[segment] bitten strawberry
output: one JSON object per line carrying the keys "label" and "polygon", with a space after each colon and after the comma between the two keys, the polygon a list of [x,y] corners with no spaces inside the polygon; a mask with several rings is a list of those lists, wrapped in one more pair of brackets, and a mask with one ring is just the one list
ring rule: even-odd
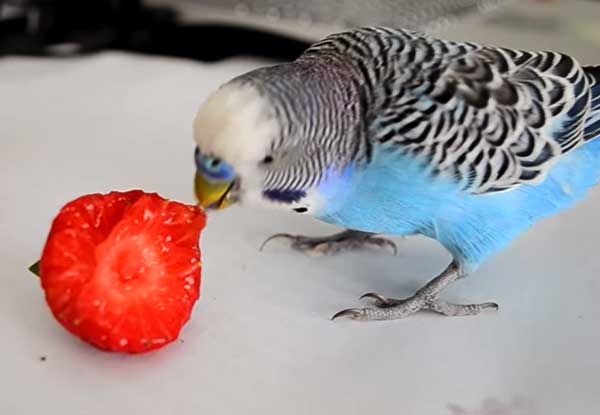
{"label": "bitten strawberry", "polygon": [[115,192],[82,196],[64,206],[54,220],[42,254],[39,271],[47,302],[56,319],[73,334],[101,349],[132,353],[140,353],[159,348],[176,339],[182,327],[189,320],[194,304],[199,297],[201,272],[200,264],[199,235],[205,224],[205,215],[199,208],[164,199],[157,195],[135,190],[128,192]]}

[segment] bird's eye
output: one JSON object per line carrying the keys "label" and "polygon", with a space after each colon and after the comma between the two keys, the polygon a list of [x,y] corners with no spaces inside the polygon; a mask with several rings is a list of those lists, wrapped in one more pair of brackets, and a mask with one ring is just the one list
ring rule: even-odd
{"label": "bird's eye", "polygon": [[217,158],[209,157],[205,157],[203,161],[203,165],[204,169],[208,171],[217,172],[219,169],[221,165],[221,160]]}
{"label": "bird's eye", "polygon": [[273,162],[274,160],[272,156],[271,155],[266,155],[262,161],[263,164],[269,164]]}
{"label": "bird's eye", "polygon": [[218,158],[202,154],[198,151],[195,156],[196,166],[198,170],[208,177],[215,180],[231,180],[234,178],[235,174],[231,166]]}

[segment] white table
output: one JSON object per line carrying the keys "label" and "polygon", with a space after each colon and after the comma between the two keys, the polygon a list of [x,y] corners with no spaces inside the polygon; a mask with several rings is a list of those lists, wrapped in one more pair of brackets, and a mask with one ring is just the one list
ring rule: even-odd
{"label": "white table", "polygon": [[[108,53],[92,57],[62,61],[12,58],[0,60],[0,261],[0,415],[210,414],[274,414],[559,415],[600,413],[600,330],[600,215],[600,188],[575,208],[540,224],[470,278],[453,286],[446,295],[453,301],[499,301],[501,312],[454,319],[422,314],[402,321],[366,323],[328,320],[331,315],[342,308],[359,304],[357,296],[371,290],[406,297],[445,265],[449,256],[433,242],[415,237],[401,242],[397,258],[381,252],[353,253],[337,257],[313,258],[289,251],[283,243],[274,243],[260,254],[257,247],[271,233],[282,231],[321,234],[334,229],[305,217],[231,208],[211,217],[202,239],[204,269],[201,299],[179,341],[158,352],[134,357],[100,352],[68,335],[49,315],[38,280],[26,268],[39,255],[51,220],[62,204],[82,194],[113,189],[141,188],[192,203],[191,183],[193,171],[191,121],[199,102],[220,82],[262,63],[239,59],[213,65]],[[526,47],[550,48],[554,38],[531,30],[504,29],[474,21],[454,31],[451,35]],[[565,50],[570,44],[581,59],[600,57],[597,45],[557,35],[556,46]],[[556,15],[571,8],[556,8]]]}

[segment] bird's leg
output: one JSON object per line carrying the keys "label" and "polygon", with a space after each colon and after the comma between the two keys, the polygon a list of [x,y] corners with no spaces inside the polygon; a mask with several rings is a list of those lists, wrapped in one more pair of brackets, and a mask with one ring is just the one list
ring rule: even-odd
{"label": "bird's leg", "polygon": [[357,320],[365,321],[376,320],[390,320],[403,318],[422,310],[430,310],[448,316],[466,316],[479,314],[482,310],[490,308],[497,310],[499,305],[491,302],[479,304],[460,305],[447,302],[440,299],[441,292],[449,285],[465,275],[459,266],[454,260],[443,272],[420,289],[411,297],[399,300],[387,298],[379,294],[373,293],[364,294],[361,298],[368,298],[375,301],[375,307],[346,309],[335,314],[332,318],[347,317]]}
{"label": "bird's leg", "polygon": [[300,235],[293,235],[285,233],[276,234],[268,238],[262,245],[260,249],[262,250],[266,244],[275,239],[281,238],[290,239],[292,248],[304,252],[321,255],[334,254],[340,253],[346,251],[362,249],[368,246],[385,247],[389,247],[395,255],[397,252],[396,244],[391,240],[381,237],[376,236],[372,233],[353,230],[348,229],[342,232],[327,236],[321,237],[308,237]]}

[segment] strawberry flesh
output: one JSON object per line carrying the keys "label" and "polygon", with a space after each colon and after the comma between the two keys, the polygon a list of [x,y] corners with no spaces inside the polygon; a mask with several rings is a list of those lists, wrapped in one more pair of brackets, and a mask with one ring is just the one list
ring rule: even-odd
{"label": "strawberry flesh", "polygon": [[57,320],[70,332],[101,349],[132,353],[140,353],[159,348],[175,340],[190,316],[200,290],[200,255],[198,240],[205,223],[205,216],[199,208],[163,199],[158,195],[135,190],[128,192],[112,192],[106,195],[94,194],[81,197],[65,205],[53,222],[40,262],[40,275],[47,302]]}

